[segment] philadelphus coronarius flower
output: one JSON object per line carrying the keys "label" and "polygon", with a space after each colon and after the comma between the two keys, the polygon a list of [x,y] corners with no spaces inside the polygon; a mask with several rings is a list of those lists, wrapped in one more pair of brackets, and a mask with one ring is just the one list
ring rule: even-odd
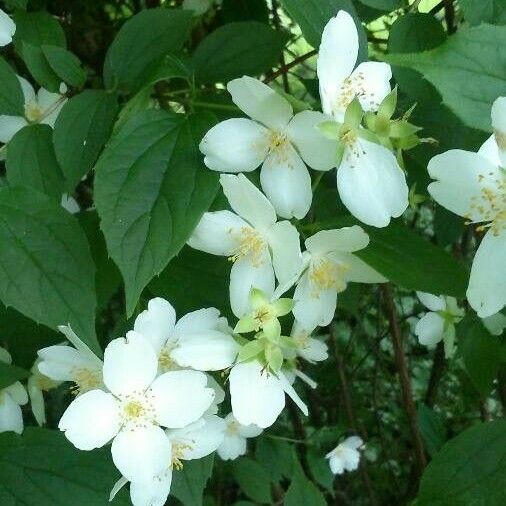
{"label": "philadelphus coronarius flower", "polygon": [[415,332],[421,345],[433,347],[442,340],[444,344],[445,354],[446,358],[450,358],[454,355],[455,349],[455,324],[459,322],[464,316],[464,310],[458,307],[456,299],[452,297],[438,296],[421,292],[417,292],[418,299],[430,310],[416,323]]}
{"label": "philadelphus coronarius flower", "polygon": [[[0,432],[12,431],[21,434],[23,431],[23,420],[20,406],[28,403],[28,396],[25,389],[20,382],[16,382],[0,390]],[[0,361],[9,364],[13,361],[8,351],[0,346]]]}
{"label": "philadelphus coronarius flower", "polygon": [[234,363],[239,347],[232,335],[226,319],[222,317],[217,309],[213,308],[203,309],[192,312],[184,316],[176,323],[176,312],[169,302],[161,298],[156,298],[149,301],[148,308],[137,316],[134,326],[134,330],[142,335],[150,342],[158,357],[159,366],[162,371],[178,368],[190,368],[202,371],[214,371],[226,369]]}
{"label": "philadelphus coronarius flower", "polygon": [[191,247],[211,254],[229,257],[233,262],[230,277],[230,303],[233,312],[239,319],[249,311],[249,298],[251,289],[256,288],[268,294],[273,294],[275,286],[275,276],[282,285],[293,278],[300,269],[302,258],[300,248],[299,235],[295,227],[289,221],[277,221],[276,212],[269,200],[243,175],[230,175],[222,174],[219,181],[234,213],[227,210],[205,213],[188,241]]}
{"label": "philadelphus coronarius flower", "polygon": [[326,457],[329,461],[330,468],[333,474],[342,474],[346,471],[353,471],[358,468],[360,459],[360,452],[364,447],[364,442],[359,436],[351,436],[341,443],[333,450],[326,455]]}
{"label": "philadelphus coronarius flower", "polygon": [[305,328],[296,320],[292,328],[291,334],[296,348],[294,349],[295,355],[311,363],[319,362],[328,359],[328,347],[325,343],[318,339],[311,337],[312,331],[315,329],[308,330]]}
{"label": "philadelphus coronarius flower", "polygon": [[223,441],[217,449],[217,453],[222,460],[234,460],[240,456],[246,454],[247,448],[247,439],[259,436],[262,432],[262,429],[254,425],[245,426],[239,423],[234,416],[233,413],[231,413],[225,417],[225,422],[226,426]]}
{"label": "philadelphus coronarius flower", "polygon": [[139,333],[130,330],[125,338],[118,338],[109,343],[104,354],[103,379],[106,391],[97,389],[86,392],[76,398],[65,411],[59,423],[59,427],[76,447],[83,450],[90,450],[101,447],[112,440],[111,452],[114,464],[127,480],[137,483],[145,483],[164,472],[172,461],[171,444],[162,427],[177,429],[183,428],[201,418],[213,402],[214,390],[208,387],[206,374],[198,371],[186,370],[166,372],[157,377],[158,358],[151,344]]}
{"label": "philadelphus coronarius flower", "polygon": [[46,124],[53,127],[60,111],[67,99],[64,95],[67,90],[66,85],[62,83],[60,90],[60,94],[50,92],[41,87],[36,94],[31,84],[24,78],[18,76],[24,96],[24,116],[16,116],[0,115],[0,142],[5,143],[9,142],[14,135],[27,124],[38,123]]}
{"label": "philadelphus coronarius flower", "polygon": [[212,128],[205,136],[200,145],[200,149],[205,156],[204,162],[210,169],[225,172],[247,172],[252,171],[262,164],[260,178],[262,189],[271,202],[279,216],[285,218],[303,218],[309,210],[312,200],[311,179],[305,164],[317,170],[329,170],[336,165],[336,146],[334,142],[324,137],[315,126],[329,118],[317,111],[303,111],[294,116],[291,104],[269,87],[256,79],[246,76],[228,83],[227,88],[235,104],[252,119],[238,118],[225,120]]}
{"label": "philadelphus coronarius flower", "polygon": [[348,282],[374,283],[385,282],[385,278],[370,267],[352,253],[366,247],[369,242],[369,237],[359,225],[335,230],[320,231],[305,241],[306,251],[303,256],[303,272],[297,283],[294,296],[295,303],[293,313],[297,321],[306,329],[313,329],[317,326],[324,326],[330,323],[335,312],[336,306],[337,294],[345,290]]}
{"label": "philadelphus coronarius flower", "polygon": [[342,202],[355,217],[366,224],[378,227],[388,226],[391,218],[400,216],[408,206],[408,189],[403,171],[399,166],[395,156],[387,147],[365,138],[365,130],[360,127],[363,111],[377,111],[380,105],[390,92],[391,70],[389,64],[377,62],[362,62],[355,68],[358,55],[359,44],[357,29],[352,17],[346,11],[339,11],[337,15],[328,22],[323,32],[318,58],[317,69],[323,112],[334,118],[339,125],[338,139],[342,148],[342,155],[337,172],[337,186]]}
{"label": "philadelphus coronarius flower", "polygon": [[59,330],[63,333],[74,347],[65,345],[57,345],[44,348],[38,351],[39,359],[37,363],[39,372],[46,377],[58,382],[65,382],[67,381],[75,383],[73,390],[77,395],[92,390],[103,387],[102,376],[102,371],[103,363],[77,335],[73,331],[70,326],[59,326]]}
{"label": "philadelphus coronarius flower", "polygon": [[477,153],[455,149],[436,156],[429,161],[428,170],[431,177],[437,180],[428,186],[429,193],[440,205],[465,218],[471,223],[480,223],[478,230],[487,231],[474,257],[467,293],[468,302],[481,318],[490,316],[500,311],[506,303],[506,169],[506,97],[500,97],[494,103],[492,109],[492,124],[495,132],[482,146]]}
{"label": "philadelphus coronarius flower", "polygon": [[0,8],[0,47],[5,46],[11,43],[16,30],[16,26],[12,19]]}
{"label": "philadelphus coronarius flower", "polygon": [[57,387],[61,382],[53,380],[41,373],[38,367],[41,360],[37,359],[31,370],[31,374],[27,382],[27,389],[30,400],[31,408],[38,425],[42,427],[46,422],[45,404],[44,397],[44,392]]}

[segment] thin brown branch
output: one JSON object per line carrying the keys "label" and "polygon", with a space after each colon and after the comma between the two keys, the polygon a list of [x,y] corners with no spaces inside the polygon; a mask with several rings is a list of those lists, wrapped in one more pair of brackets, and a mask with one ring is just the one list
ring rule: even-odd
{"label": "thin brown branch", "polygon": [[426,392],[424,402],[429,407],[433,407],[436,401],[437,391],[445,370],[446,365],[444,353],[444,346],[442,342],[437,345],[437,347],[434,354],[432,367]]}
{"label": "thin brown branch", "polygon": [[291,61],[291,62],[284,65],[263,80],[266,84],[285,74],[292,68],[303,62],[312,56],[317,55],[317,51],[318,50],[314,49],[306,53]]}
{"label": "thin brown branch", "polygon": [[390,284],[382,284],[381,289],[387,318],[389,322],[389,327],[393,345],[396,365],[400,381],[404,407],[407,416],[412,437],[417,474],[417,479],[420,478],[427,463],[422,438],[419,429],[417,419],[417,412],[413,396],[407,361],[403,348],[403,339],[400,327],[398,322],[397,313],[394,302],[392,288]]}

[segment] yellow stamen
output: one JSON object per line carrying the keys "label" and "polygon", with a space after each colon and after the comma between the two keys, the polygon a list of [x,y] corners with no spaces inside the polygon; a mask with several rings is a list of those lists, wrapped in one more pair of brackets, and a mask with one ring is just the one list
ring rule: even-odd
{"label": "yellow stamen", "polygon": [[309,274],[310,279],[317,289],[316,294],[321,290],[334,288],[338,291],[343,291],[346,287],[346,282],[344,278],[345,273],[351,268],[349,266],[341,262],[338,263],[327,258],[323,258],[314,265],[311,266]]}
{"label": "yellow stamen", "polygon": [[240,235],[238,239],[239,244],[234,254],[228,259],[233,262],[234,262],[243,257],[250,256],[254,266],[257,267],[262,263],[261,257],[265,247],[265,242],[263,238],[256,230],[251,227],[242,227],[240,231]]}

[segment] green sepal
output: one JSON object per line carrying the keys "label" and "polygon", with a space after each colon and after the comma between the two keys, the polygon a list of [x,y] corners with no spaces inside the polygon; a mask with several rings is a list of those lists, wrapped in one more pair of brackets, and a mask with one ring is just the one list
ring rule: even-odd
{"label": "green sepal", "polygon": [[377,116],[381,118],[387,119],[391,119],[396,109],[397,105],[397,85],[383,100],[379,106]]}
{"label": "green sepal", "polygon": [[258,355],[263,352],[264,348],[264,343],[260,340],[255,339],[255,340],[250,341],[240,349],[238,356],[238,362],[242,362],[250,360]]}
{"label": "green sepal", "polygon": [[275,345],[269,344],[265,350],[265,354],[268,366],[273,372],[278,373],[281,369],[283,362],[284,357],[280,347]]}
{"label": "green sepal", "polygon": [[411,136],[415,134],[422,128],[414,125],[403,119],[401,119],[390,122],[390,130],[389,135],[393,138],[402,138]]}
{"label": "green sepal", "polygon": [[289,313],[294,308],[294,303],[293,299],[287,298],[281,298],[272,302],[271,306],[275,315],[279,317],[283,316]]}
{"label": "green sepal", "polygon": [[258,330],[258,324],[252,316],[248,315],[239,320],[233,330],[234,333],[247,333]]}
{"label": "green sepal", "polygon": [[355,97],[352,102],[348,106],[345,113],[344,122],[344,126],[346,126],[347,130],[353,129],[357,129],[360,125],[362,121],[364,114],[360,101]]}
{"label": "green sepal", "polygon": [[342,124],[334,121],[328,120],[318,124],[317,127],[324,136],[332,140],[339,139],[341,134]]}

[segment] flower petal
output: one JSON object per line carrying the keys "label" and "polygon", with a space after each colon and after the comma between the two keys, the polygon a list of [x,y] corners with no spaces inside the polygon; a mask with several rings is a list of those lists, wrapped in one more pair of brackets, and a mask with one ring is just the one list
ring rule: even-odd
{"label": "flower petal", "polygon": [[18,381],[17,381],[12,384],[4,388],[3,392],[7,393],[11,398],[11,399],[19,405],[24,405],[28,403],[28,395],[26,390],[24,386]]}
{"label": "flower petal", "polygon": [[177,363],[180,367],[186,367],[202,371],[214,371],[223,370],[231,366],[234,362],[238,352],[239,346],[231,335],[215,330],[207,330],[192,334],[184,334],[180,339],[176,348],[171,352],[171,356]]}
{"label": "flower petal", "polygon": [[92,390],[81,395],[74,400],[65,411],[60,421],[58,426],[60,430],[64,431],[67,438],[76,448],[83,450],[90,450],[101,447],[108,443],[118,432],[120,427],[120,418],[118,404],[112,394],[97,390]]}
{"label": "flower petal", "polygon": [[445,300],[443,296],[438,296],[428,293],[417,291],[416,293],[419,299],[425,307],[431,311],[438,312],[436,311],[441,311],[446,309],[446,305]]}
{"label": "flower petal", "polygon": [[354,226],[331,230],[323,230],[306,239],[305,244],[307,250],[311,253],[317,255],[324,255],[330,252],[354,252],[365,248],[369,243],[369,236],[360,226],[354,225]]}
{"label": "flower petal", "polygon": [[488,160],[492,164],[496,166],[501,166],[501,161],[499,155],[499,149],[493,133],[481,146],[478,151],[478,154],[482,156]]}
{"label": "flower petal", "polygon": [[124,477],[133,482],[147,482],[167,469],[171,461],[171,443],[162,429],[158,426],[150,425],[151,426],[139,427],[120,431],[112,443],[111,451],[114,464]]}
{"label": "flower petal", "polygon": [[14,116],[0,115],[0,143],[8,143],[16,133],[28,124],[25,118],[18,116]]}
{"label": "flower petal", "polygon": [[247,443],[245,438],[235,434],[230,435],[226,435],[223,441],[217,450],[219,457],[223,460],[234,460],[241,456],[246,454],[247,448]]}
{"label": "flower petal", "polygon": [[428,192],[439,204],[449,210],[474,222],[487,220],[491,212],[491,205],[487,197],[487,191],[497,192],[497,180],[501,178],[500,170],[487,159],[476,153],[454,149],[433,157],[428,164],[428,170],[431,177],[437,180],[428,185]]}
{"label": "flower petal", "polygon": [[25,105],[26,106],[27,104],[36,100],[36,96],[35,91],[33,87],[29,82],[29,81],[22,77],[18,75],[17,77],[20,83],[23,92]]}
{"label": "flower petal", "polygon": [[263,163],[260,178],[262,189],[267,197],[274,207],[278,216],[289,219],[293,217],[300,219],[304,218],[310,208],[312,200],[311,178],[304,163],[291,144],[287,144],[271,152]]}
{"label": "flower petal", "polygon": [[4,392],[0,391],[0,432],[12,431],[19,434],[23,433],[23,421],[21,408],[9,395]]}
{"label": "flower petal", "polygon": [[285,405],[285,393],[278,379],[273,375],[263,370],[263,366],[257,360],[238,364],[233,367],[229,376],[232,407],[233,413],[238,422],[243,425],[254,424],[262,428],[268,427],[275,422]]}
{"label": "flower petal", "polygon": [[16,25],[8,15],[0,8],[0,47],[10,44],[12,42],[12,38],[16,30]]}
{"label": "flower petal", "polygon": [[127,394],[133,392],[142,392],[146,390],[152,382],[156,375],[158,367],[158,358],[151,344],[141,335],[133,331],[129,331],[126,338],[118,338],[110,342],[105,350],[104,357],[103,376],[105,384],[110,391],[116,395]]}
{"label": "flower petal", "polygon": [[353,19],[346,11],[340,10],[335,17],[331,18],[323,30],[317,64],[317,73],[320,84],[320,93],[323,111],[327,114],[332,114],[335,102],[339,97],[342,83],[352,72],[356,62],[358,54],[359,45],[357,28]]}
{"label": "flower petal", "polygon": [[377,111],[379,106],[383,100],[391,91],[390,80],[392,77],[392,72],[389,64],[382,62],[375,62],[367,61],[359,64],[350,77],[351,83],[357,83],[357,87],[356,94],[364,111]]}
{"label": "flower petal", "polygon": [[257,168],[264,160],[268,152],[268,132],[265,127],[251,120],[244,118],[232,118],[219,123],[210,129],[203,138],[199,146],[200,151],[205,155],[204,162],[207,167],[213,170],[228,172],[248,172]]}
{"label": "flower petal", "polygon": [[214,308],[206,308],[188,313],[181,318],[180,318],[175,327],[174,331],[174,335],[180,338],[187,334],[192,334],[209,330],[216,330],[220,323],[220,313],[218,309]]}
{"label": "flower petal", "polygon": [[130,485],[130,496],[133,506],[164,506],[166,503],[170,492],[172,479],[172,471],[168,468],[166,471],[147,482],[132,482]]}
{"label": "flower petal", "polygon": [[233,80],[227,84],[227,89],[232,97],[232,101],[244,112],[251,118],[262,123],[268,127],[274,129],[283,129],[291,118],[293,114],[293,110],[291,105],[285,98],[278,94],[271,88],[257,79],[248,76],[244,76]]}
{"label": "flower petal", "polygon": [[205,374],[198,371],[186,370],[182,371],[171,371],[161,375],[152,383],[151,391],[156,412],[157,421],[163,426],[171,428],[181,428],[199,419],[210,406],[214,398],[214,389],[207,387],[207,378]]}
{"label": "flower petal", "polygon": [[506,97],[498,97],[494,102],[492,106],[491,113],[492,125],[494,129],[495,136],[498,148],[498,152],[502,167],[506,167]]}
{"label": "flower petal", "polygon": [[484,318],[493,315],[501,310],[506,304],[506,231],[504,228],[495,234],[493,229],[488,231],[482,241],[475,255],[472,266],[467,294],[468,300],[471,306],[477,313],[480,318]]}
{"label": "flower petal", "polygon": [[418,338],[420,344],[431,347],[434,346],[442,340],[444,331],[444,319],[437,313],[433,312],[429,312],[418,321],[415,328],[415,334]]}
{"label": "flower petal", "polygon": [[242,174],[236,175],[221,174],[220,180],[224,193],[228,200],[232,209],[240,216],[247,221],[254,227],[262,227],[267,228],[273,225],[276,221],[276,213],[273,206],[261,191]]}
{"label": "flower petal", "polygon": [[41,359],[38,365],[39,371],[46,376],[56,381],[74,381],[76,371],[80,369],[87,369],[94,368],[95,364],[91,362],[73,347],[65,345],[56,345],[44,348],[38,351],[38,355]]}
{"label": "flower petal", "polygon": [[303,266],[303,261],[300,246],[300,240],[298,231],[289,221],[280,221],[275,224],[269,232],[268,239],[272,254],[274,270],[279,283],[284,284],[300,273]]}
{"label": "flower petal", "polygon": [[140,334],[150,342],[157,353],[160,351],[167,341],[174,329],[176,318],[176,312],[172,305],[164,299],[159,297],[151,299],[148,303],[148,308],[139,314],[136,319],[134,325],[134,331]]}
{"label": "flower petal", "polygon": [[340,197],[343,203],[356,218],[366,224],[378,227],[384,227],[389,224],[391,217],[399,217],[408,206],[408,189],[404,173],[399,166],[394,155],[386,147],[360,138],[353,148],[347,148],[340,166],[337,172],[337,184]]}
{"label": "flower petal", "polygon": [[291,384],[284,375],[281,371],[278,374],[280,383],[283,389],[286,393],[294,402],[299,408],[305,416],[308,416],[308,409],[305,403],[301,399]]}

